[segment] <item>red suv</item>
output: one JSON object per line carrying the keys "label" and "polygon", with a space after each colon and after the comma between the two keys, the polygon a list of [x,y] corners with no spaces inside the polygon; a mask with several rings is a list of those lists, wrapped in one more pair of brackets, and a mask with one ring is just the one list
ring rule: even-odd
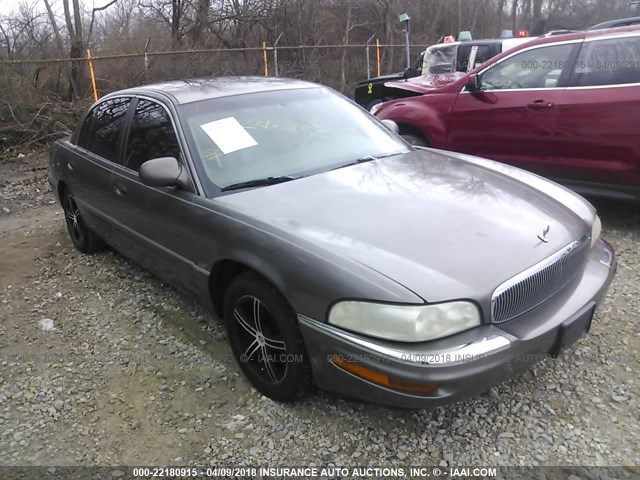
{"label": "red suv", "polygon": [[537,39],[503,53],[461,77],[453,77],[449,83],[421,83],[421,77],[393,83],[395,88],[403,89],[411,96],[383,103],[371,110],[378,118],[394,120],[399,126],[400,132],[410,143],[482,156],[528,169],[563,183],[582,193],[640,200],[640,27],[636,26],[583,32]]}

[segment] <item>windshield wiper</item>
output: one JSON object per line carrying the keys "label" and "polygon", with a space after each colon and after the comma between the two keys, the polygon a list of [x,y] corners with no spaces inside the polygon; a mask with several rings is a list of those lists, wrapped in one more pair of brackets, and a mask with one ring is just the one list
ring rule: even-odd
{"label": "windshield wiper", "polygon": [[376,156],[375,158],[376,160],[384,158],[386,158],[402,154],[407,153],[409,152],[404,152],[400,151],[402,152],[394,152],[386,154]]}
{"label": "windshield wiper", "polygon": [[395,152],[376,156],[369,155],[359,158],[355,160],[339,166],[331,170],[336,170],[342,168],[353,165],[363,163],[377,160],[406,153],[407,152]]}
{"label": "windshield wiper", "polygon": [[373,161],[377,160],[379,157],[376,157],[371,155],[367,155],[367,156],[362,157],[355,160],[352,164],[362,163],[366,162]]}
{"label": "windshield wiper", "polygon": [[294,180],[301,177],[289,176],[271,176],[266,178],[256,179],[250,180],[229,185],[222,188],[221,191],[226,191],[247,188],[265,186],[272,185],[289,181]]}

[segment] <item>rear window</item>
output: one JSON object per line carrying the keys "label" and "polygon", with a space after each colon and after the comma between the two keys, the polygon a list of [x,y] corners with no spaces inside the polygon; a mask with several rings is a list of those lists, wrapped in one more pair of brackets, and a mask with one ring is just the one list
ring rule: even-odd
{"label": "rear window", "polygon": [[640,83],[640,37],[621,38],[593,41],[584,43],[577,58],[571,82],[571,86],[601,86]]}
{"label": "rear window", "polygon": [[113,162],[118,162],[118,157],[121,135],[127,110],[130,103],[130,98],[116,98],[104,101],[92,109],[86,118],[78,138],[78,145],[104,158]]}

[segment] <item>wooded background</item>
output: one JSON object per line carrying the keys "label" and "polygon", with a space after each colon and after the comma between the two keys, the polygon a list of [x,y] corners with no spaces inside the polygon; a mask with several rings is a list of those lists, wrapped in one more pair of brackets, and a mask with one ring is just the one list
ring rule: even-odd
{"label": "wooded background", "polygon": [[[582,29],[602,21],[640,14],[640,5],[631,5],[628,0],[232,0],[33,0],[19,4],[13,12],[0,17],[0,150],[39,143],[68,132],[82,110],[92,101],[85,51],[91,48],[101,93],[147,82],[207,75],[263,74],[263,42],[272,47],[278,38],[278,74],[323,82],[351,96],[356,82],[368,75],[364,46],[374,36],[385,46],[382,50],[383,73],[400,70],[405,67],[404,34],[397,15],[407,12],[411,18],[412,57],[443,35],[469,30],[475,38],[497,37],[503,29],[528,29],[532,36],[556,29]],[[269,67],[273,75],[273,53],[269,51]]]}

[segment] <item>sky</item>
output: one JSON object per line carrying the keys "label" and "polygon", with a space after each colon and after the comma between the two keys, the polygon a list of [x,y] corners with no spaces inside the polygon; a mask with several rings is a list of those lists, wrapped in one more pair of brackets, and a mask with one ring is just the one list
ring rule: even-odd
{"label": "sky", "polygon": [[[24,4],[35,7],[36,10],[45,14],[46,10],[44,0],[0,0],[0,17],[8,15],[17,10],[20,4],[24,3]],[[88,8],[101,7],[110,1],[108,0],[84,0],[80,3]],[[62,4],[61,0],[50,0],[50,4],[55,14],[62,15]]]}
{"label": "sky", "polygon": [[[10,14],[14,11],[17,10],[20,3],[24,3],[36,6],[38,10],[44,11],[45,9],[43,0],[29,0],[25,1],[23,0],[0,0],[0,16],[5,16]],[[57,3],[57,0],[53,0],[52,5]]]}

